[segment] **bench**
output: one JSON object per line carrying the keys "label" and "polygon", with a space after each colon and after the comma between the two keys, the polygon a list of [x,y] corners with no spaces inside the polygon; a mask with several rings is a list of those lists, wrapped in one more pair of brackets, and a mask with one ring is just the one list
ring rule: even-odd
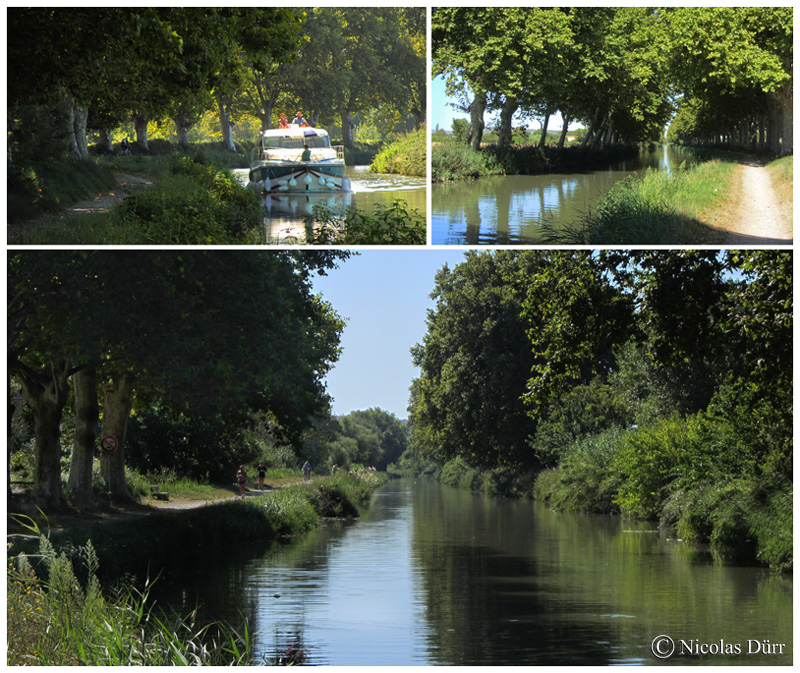
{"label": "bench", "polygon": [[169,493],[165,491],[161,491],[159,485],[153,485],[149,488],[151,488],[151,493],[152,497],[157,498],[155,499],[167,501],[169,500]]}

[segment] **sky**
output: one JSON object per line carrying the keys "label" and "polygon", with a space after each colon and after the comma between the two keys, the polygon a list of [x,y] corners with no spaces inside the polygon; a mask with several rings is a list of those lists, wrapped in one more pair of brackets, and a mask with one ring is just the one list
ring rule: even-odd
{"label": "sky", "polygon": [[429,295],[433,289],[435,272],[446,262],[452,268],[463,259],[463,251],[427,249],[421,250],[401,250],[379,249],[361,251],[324,276],[314,279],[313,288],[348,322],[341,337],[342,355],[326,379],[328,392],[333,398],[333,414],[342,416],[354,410],[377,407],[394,414],[400,419],[406,419],[411,380],[420,374],[411,362],[410,348],[421,341],[425,335],[427,310],[434,307]]}
{"label": "sky", "polygon": [[[455,111],[450,105],[454,100],[446,95],[444,77],[435,77],[431,84],[431,129],[435,130],[437,126],[441,129],[451,132],[453,118],[469,119],[468,113]],[[563,119],[560,113],[555,113],[548,122],[548,131],[553,132],[562,129]],[[498,114],[485,114],[485,120],[487,127],[496,123],[498,119]],[[526,128],[537,129],[542,128],[539,120],[530,119],[525,122]],[[515,127],[523,124],[516,115],[512,120]],[[582,124],[572,123],[569,127],[570,131],[579,128]]]}

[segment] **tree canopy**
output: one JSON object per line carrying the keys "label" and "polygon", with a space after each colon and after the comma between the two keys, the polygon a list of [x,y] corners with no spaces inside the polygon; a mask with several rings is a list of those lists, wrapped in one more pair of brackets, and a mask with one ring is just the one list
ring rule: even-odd
{"label": "tree canopy", "polygon": [[255,411],[267,414],[282,435],[297,446],[312,418],[329,406],[322,379],[339,355],[339,335],[344,324],[329,305],[310,293],[309,274],[336,264],[337,255],[312,255],[302,259],[288,253],[184,251],[160,252],[86,252],[34,251],[14,253],[9,260],[9,374],[19,381],[35,419],[36,472],[34,494],[45,506],[63,505],[60,478],[60,423],[72,378],[82,372],[93,372],[92,383],[80,393],[96,399],[102,393],[102,405],[95,404],[94,433],[87,433],[84,461],[92,462],[100,407],[104,434],[114,435],[120,444],[113,456],[104,456],[104,471],[111,490],[124,495],[124,439],[130,411],[138,405],[159,404],[187,417],[236,419]]}
{"label": "tree canopy", "polygon": [[634,142],[660,139],[668,122],[678,108],[677,124],[671,135],[678,140],[711,141],[722,138],[748,144],[760,143],[777,153],[792,153],[792,8],[686,8],[434,8],[432,18],[433,74],[446,76],[449,93],[460,95],[460,106],[471,113],[470,142],[477,147],[483,127],[485,110],[500,110],[500,144],[510,142],[511,117],[516,113],[523,118],[542,117],[545,129],[548,115],[560,109],[566,124],[578,120],[590,129],[583,143],[599,146],[614,140]]}

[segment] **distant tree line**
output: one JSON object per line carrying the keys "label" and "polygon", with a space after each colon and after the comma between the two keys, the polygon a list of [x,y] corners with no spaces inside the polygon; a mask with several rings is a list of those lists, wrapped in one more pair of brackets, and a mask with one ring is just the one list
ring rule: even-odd
{"label": "distant tree line", "polygon": [[550,115],[560,110],[564,118],[560,147],[570,122],[581,122],[589,128],[581,146],[599,148],[616,141],[636,142],[662,139],[667,123],[678,108],[673,137],[678,140],[721,141],[766,148],[777,154],[792,153],[793,8],[660,8],[650,7],[522,8],[434,8],[432,18],[433,74],[446,76],[449,93],[460,97],[461,107],[471,115],[467,141],[477,150],[481,141],[486,111],[499,112],[499,146],[510,144],[513,115],[542,118],[545,133]]}

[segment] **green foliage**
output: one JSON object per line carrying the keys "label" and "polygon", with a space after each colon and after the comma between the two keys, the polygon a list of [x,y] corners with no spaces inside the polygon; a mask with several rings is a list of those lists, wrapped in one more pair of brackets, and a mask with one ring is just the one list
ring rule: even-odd
{"label": "green foliage", "polygon": [[104,597],[96,573],[99,566],[98,557],[90,540],[76,550],[74,556],[81,559],[88,579],[84,587],[76,578],[72,560],[65,552],[58,552],[46,537],[41,534],[39,555],[45,578],[39,578],[25,555],[20,555],[10,562],[7,570],[8,663],[12,665],[151,666],[249,664],[252,654],[247,628],[240,632],[225,624],[215,623],[200,626],[195,623],[194,613],[186,617],[168,617],[158,612],[149,596],[150,584],[140,591],[128,586]]}
{"label": "green foliage", "polygon": [[232,481],[238,465],[255,461],[260,452],[260,447],[244,433],[242,426],[231,424],[221,417],[211,418],[172,418],[151,408],[129,421],[126,442],[126,462],[130,467],[143,472],[155,472],[165,469],[176,469],[182,476],[194,479],[209,479],[217,482]]}
{"label": "green foliage", "polygon": [[403,135],[393,142],[384,147],[375,157],[370,167],[371,171],[381,173],[399,174],[426,177],[427,173],[427,137],[424,128]]}
{"label": "green foliage", "polygon": [[183,157],[174,161],[166,177],[154,187],[129,197],[119,208],[118,215],[121,225],[141,230],[143,239],[149,243],[170,244],[220,244],[246,241],[253,231],[263,225],[263,218],[258,200],[227,171],[202,164],[202,159]]}
{"label": "green foliage", "polygon": [[338,418],[339,430],[337,447],[349,446],[344,457],[332,455],[329,459],[329,463],[344,467],[357,462],[384,471],[388,464],[398,459],[408,446],[408,440],[405,427],[394,414],[375,408],[366,410],[358,410]]}
{"label": "green foliage", "polygon": [[502,169],[491,157],[484,153],[473,149],[469,145],[458,143],[446,143],[439,145],[434,145],[432,149],[431,176],[433,181],[448,181],[472,179],[485,176],[502,174]]}
{"label": "green foliage", "polygon": [[350,210],[343,216],[334,215],[326,206],[318,204],[314,206],[312,214],[305,219],[306,241],[309,245],[422,245],[426,243],[427,230],[425,217],[415,210],[409,211],[405,201],[398,199],[389,208],[376,203],[373,216],[356,209]]}
{"label": "green foliage", "polygon": [[614,497],[619,488],[620,478],[613,468],[614,457],[619,449],[621,443],[625,441],[626,432],[619,428],[610,428],[599,433],[579,438],[566,449],[559,467],[546,470],[540,473],[534,485],[534,496],[556,509],[584,511],[604,513],[615,513],[619,511],[614,501]]}
{"label": "green foliage", "polygon": [[8,192],[8,217],[9,223],[19,222],[62,209],[84,199],[94,198],[98,193],[110,191],[116,186],[116,179],[112,173],[90,160],[60,159],[49,163],[38,164],[26,169],[13,165],[9,167],[7,188]]}
{"label": "green foliage", "polygon": [[555,402],[542,417],[531,443],[533,451],[543,467],[554,467],[563,453],[577,440],[588,435],[594,435],[608,428],[625,426],[624,418],[621,407],[613,389],[596,377],[587,385],[579,385]]}
{"label": "green foliage", "polygon": [[431,296],[436,305],[428,317],[428,330],[422,342],[412,349],[413,363],[421,368],[420,376],[412,382],[410,407],[411,446],[420,460],[435,460],[441,464],[459,455],[472,467],[488,468],[509,465],[530,467],[535,460],[526,446],[528,437],[535,428],[535,421],[526,414],[522,399],[533,358],[528,345],[519,297],[506,280],[523,266],[516,252],[504,251],[495,254],[467,252],[464,261],[453,269],[445,266],[437,272],[435,288]]}

